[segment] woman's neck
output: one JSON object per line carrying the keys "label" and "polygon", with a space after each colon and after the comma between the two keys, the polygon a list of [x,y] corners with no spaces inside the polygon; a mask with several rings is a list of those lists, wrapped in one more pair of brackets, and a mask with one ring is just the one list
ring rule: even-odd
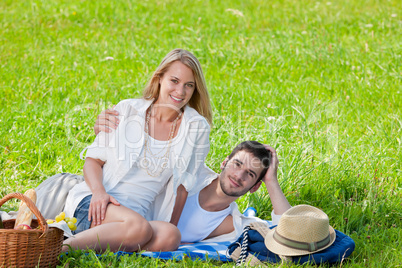
{"label": "woman's neck", "polygon": [[177,117],[180,112],[180,110],[178,110],[174,107],[169,107],[165,105],[158,105],[158,103],[156,103],[152,106],[151,107],[152,111],[150,111],[151,113],[151,117],[159,121],[166,122],[173,122]]}

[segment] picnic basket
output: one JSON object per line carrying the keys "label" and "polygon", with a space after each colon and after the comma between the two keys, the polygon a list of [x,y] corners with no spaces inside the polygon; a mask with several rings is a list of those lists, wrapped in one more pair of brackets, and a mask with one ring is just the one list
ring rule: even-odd
{"label": "picnic basket", "polygon": [[[58,256],[61,251],[63,240],[63,231],[57,228],[49,228],[44,218],[30,198],[20,193],[12,193],[3,197],[0,201],[0,207],[6,202],[12,198],[16,198],[26,203],[28,208],[33,212],[37,219],[32,220],[31,230],[14,230],[15,219],[3,221],[4,229],[0,229],[0,267],[55,267],[58,263]],[[36,230],[35,228],[39,226]]]}

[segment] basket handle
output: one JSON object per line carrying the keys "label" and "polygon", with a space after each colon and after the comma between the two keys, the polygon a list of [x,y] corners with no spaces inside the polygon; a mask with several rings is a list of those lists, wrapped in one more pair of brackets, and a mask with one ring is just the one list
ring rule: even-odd
{"label": "basket handle", "polygon": [[24,195],[20,193],[10,193],[3,197],[0,201],[0,207],[6,202],[12,198],[16,198],[26,203],[27,207],[31,210],[38,220],[40,228],[44,233],[48,231],[48,227],[47,223],[42,215],[36,206],[31,199]]}

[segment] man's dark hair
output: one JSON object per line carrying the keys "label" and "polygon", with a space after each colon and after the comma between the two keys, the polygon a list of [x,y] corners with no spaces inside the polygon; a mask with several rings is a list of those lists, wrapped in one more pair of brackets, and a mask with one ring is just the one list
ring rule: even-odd
{"label": "man's dark hair", "polygon": [[231,153],[228,158],[228,161],[236,154],[241,151],[245,151],[252,154],[260,160],[264,168],[256,182],[257,184],[264,177],[269,167],[271,160],[271,151],[267,150],[264,146],[264,145],[256,141],[244,141],[236,146]]}

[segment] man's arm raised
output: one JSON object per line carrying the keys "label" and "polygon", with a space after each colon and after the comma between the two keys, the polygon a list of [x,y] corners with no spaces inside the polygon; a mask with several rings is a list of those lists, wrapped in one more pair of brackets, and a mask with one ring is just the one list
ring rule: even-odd
{"label": "man's arm raised", "polygon": [[277,175],[278,166],[279,162],[276,151],[275,149],[267,145],[264,145],[265,148],[271,152],[271,162],[266,174],[262,180],[264,182],[270,197],[274,212],[277,215],[281,215],[291,207],[282,190],[278,182]]}

